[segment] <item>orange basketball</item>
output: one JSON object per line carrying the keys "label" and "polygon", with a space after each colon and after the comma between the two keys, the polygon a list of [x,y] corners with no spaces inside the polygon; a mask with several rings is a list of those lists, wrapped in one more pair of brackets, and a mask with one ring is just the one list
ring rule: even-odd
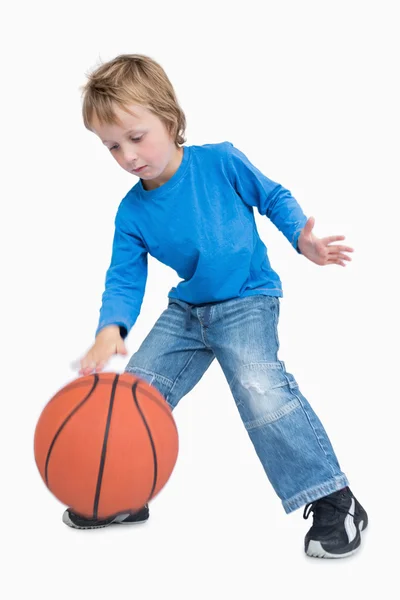
{"label": "orange basketball", "polygon": [[101,373],[76,379],[61,389],[47,404],[39,417],[34,436],[34,453],[37,466],[46,485],[56,498],[82,516],[93,519],[106,519],[119,513],[137,510],[157,495],[167,482],[176,463],[178,452],[178,432],[169,405],[157,389],[143,380],[129,374]]}

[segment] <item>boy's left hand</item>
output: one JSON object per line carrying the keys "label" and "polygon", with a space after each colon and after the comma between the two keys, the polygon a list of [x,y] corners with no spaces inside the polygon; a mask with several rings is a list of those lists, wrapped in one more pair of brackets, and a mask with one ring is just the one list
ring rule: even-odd
{"label": "boy's left hand", "polygon": [[314,218],[310,216],[298,239],[298,247],[300,251],[306,258],[319,265],[339,264],[344,267],[346,265],[344,261],[351,261],[351,259],[346,253],[355,251],[351,247],[340,245],[331,245],[334,241],[344,240],[346,236],[331,236],[323,238],[317,238],[312,232],[315,222]]}

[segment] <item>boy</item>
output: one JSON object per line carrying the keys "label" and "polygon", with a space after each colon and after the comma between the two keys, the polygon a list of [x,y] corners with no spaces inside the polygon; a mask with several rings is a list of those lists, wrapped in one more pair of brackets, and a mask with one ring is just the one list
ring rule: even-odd
{"label": "boy", "polygon": [[[305,551],[309,556],[338,558],[351,555],[360,547],[361,532],[367,525],[367,514],[351,492],[323,426],[302,394],[296,381],[277,357],[279,342],[277,328],[282,291],[280,279],[270,265],[266,249],[257,232],[253,211],[254,206],[278,227],[297,251],[318,265],[337,264],[344,266],[351,248],[331,243],[345,238],[338,236],[319,239],[312,233],[314,218],[307,219],[290,192],[266,177],[237,149],[229,142],[199,146],[184,146],[185,117],[178,103],[172,86],[161,66],[143,55],[122,55],[101,66],[90,76],[84,91],[83,113],[85,126],[102,140],[120,166],[140,179],[120,203],[115,220],[115,231],[111,263],[107,273],[95,344],[81,360],[80,374],[85,375],[102,370],[113,353],[127,354],[124,340],[139,315],[146,283],[148,253],[177,272],[183,280],[169,292],[168,306],[126,367],[126,371],[145,379],[159,390],[172,408],[194,387],[214,359],[218,360],[229,384],[240,415],[264,469],[287,514],[305,504],[304,518],[313,512],[314,522],[305,539]],[[67,525],[83,529],[101,527],[117,523],[135,523],[148,519],[148,505],[138,512],[102,521],[84,519],[67,508],[62,519]]]}

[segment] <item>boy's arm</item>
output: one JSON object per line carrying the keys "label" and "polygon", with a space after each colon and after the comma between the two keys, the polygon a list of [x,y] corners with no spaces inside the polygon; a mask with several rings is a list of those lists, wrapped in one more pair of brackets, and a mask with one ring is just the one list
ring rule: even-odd
{"label": "boy's arm", "polygon": [[102,296],[102,303],[96,335],[100,330],[109,325],[119,325],[122,338],[126,337],[139,315],[144,295],[148,269],[147,264],[147,250],[139,235],[129,229],[124,223],[118,212],[115,221],[115,230],[113,242],[111,262],[106,274],[105,283],[105,290]]}
{"label": "boy's arm", "polygon": [[285,236],[298,253],[302,253],[298,247],[298,238],[307,221],[306,217],[297,201],[293,197],[289,191],[279,184],[271,180],[255,167],[240,150],[228,141],[227,146],[228,158],[232,182],[238,194],[247,205],[257,207],[260,214],[268,217]]}

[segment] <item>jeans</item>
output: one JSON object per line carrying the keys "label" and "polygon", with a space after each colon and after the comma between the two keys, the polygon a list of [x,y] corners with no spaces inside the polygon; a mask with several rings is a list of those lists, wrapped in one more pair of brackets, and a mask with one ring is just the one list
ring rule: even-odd
{"label": "jeans", "polygon": [[191,391],[215,358],[219,362],[230,388],[242,421],[268,478],[287,513],[348,485],[348,481],[341,469],[329,439],[320,421],[301,392],[293,375],[286,371],[284,362],[278,359],[279,342],[277,329],[279,317],[280,301],[278,297],[259,294],[215,303],[194,306],[180,300],[169,298],[168,305],[126,367],[126,371],[143,379],[158,389],[173,410],[181,398]]}

